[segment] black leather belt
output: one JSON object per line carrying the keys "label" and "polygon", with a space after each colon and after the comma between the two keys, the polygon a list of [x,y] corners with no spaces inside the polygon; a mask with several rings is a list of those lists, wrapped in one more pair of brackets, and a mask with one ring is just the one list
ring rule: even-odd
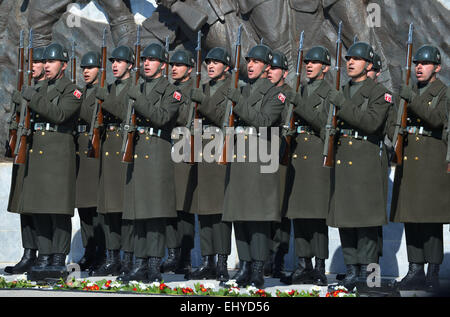
{"label": "black leather belt", "polygon": [[343,137],[347,137],[360,140],[369,141],[373,143],[378,143],[381,141],[379,137],[374,135],[370,136],[371,135],[368,136],[360,134],[357,130],[351,129],[339,129],[340,136]]}
{"label": "black leather belt", "polygon": [[42,122],[38,122],[40,123],[34,123],[34,131],[46,131],[63,133],[70,134],[74,134],[74,130],[72,128],[64,126],[48,123]]}
{"label": "black leather belt", "polygon": [[421,135],[428,136],[440,139],[442,138],[442,131],[440,130],[427,130],[422,126],[407,126],[406,129],[405,129],[408,134]]}

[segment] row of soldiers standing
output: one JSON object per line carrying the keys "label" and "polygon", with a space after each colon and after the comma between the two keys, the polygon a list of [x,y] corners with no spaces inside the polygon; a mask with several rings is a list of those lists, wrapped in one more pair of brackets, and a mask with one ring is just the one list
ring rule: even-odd
{"label": "row of soldiers standing", "polygon": [[[208,52],[205,61],[210,82],[197,89],[191,76],[195,62],[190,52],[178,49],[170,58],[161,44],[149,44],[142,53],[143,79],[138,86],[133,84],[134,51],[126,46],[119,46],[112,53],[110,59],[115,82],[103,88],[98,85],[101,55],[92,51],[83,56],[81,64],[86,85],[80,92],[64,74],[68,59],[66,50],[59,44],[52,44],[41,50],[35,49],[34,86],[13,94],[13,103],[20,104],[25,99],[33,113],[35,127],[31,132],[26,165],[14,165],[9,210],[20,213],[24,256],[16,266],[8,268],[11,273],[45,270],[53,266],[63,266],[70,249],[71,219],[75,206],[79,211],[85,254],[79,264],[93,276],[118,275],[120,280],[162,281],[161,272],[184,273],[186,278],[215,278],[222,282],[228,281],[227,258],[231,251],[231,229],[233,224],[240,265],[233,279],[241,286],[250,285],[263,288],[265,269],[285,283],[313,283],[326,286],[325,261],[328,257],[328,226],[338,227],[347,271],[341,284],[351,289],[360,281],[365,282],[368,263],[378,263],[382,253],[382,226],[387,224],[387,206],[389,153],[384,137],[392,138],[396,111],[391,92],[375,81],[381,70],[381,62],[369,44],[357,41],[346,53],[348,82],[339,90],[334,89],[324,80],[331,67],[331,56],[325,47],[313,47],[305,54],[304,61],[308,82],[297,94],[285,82],[289,66],[286,57],[262,44],[253,47],[246,56],[248,84],[234,89],[229,71],[232,65],[230,55],[224,48],[215,48]],[[442,224],[450,222],[449,204],[450,176],[445,172],[446,132],[449,94],[447,88],[437,77],[441,63],[439,50],[426,44],[415,53],[417,85],[402,86],[399,96],[409,102],[404,164],[397,170],[391,221],[404,222],[410,268],[399,286],[409,289],[427,284],[433,288],[439,284],[438,274],[443,258]],[[222,128],[228,101],[234,102],[235,125],[242,134],[264,137],[256,132],[260,127],[279,127],[285,122],[289,103],[294,103],[295,130],[288,131],[292,138],[289,164],[270,174],[261,174],[259,162],[232,162],[225,166],[203,162],[192,165],[172,162],[171,157],[173,128],[189,125],[190,106],[196,101],[205,128]],[[120,161],[123,123],[127,118],[127,105],[131,98],[136,114],[134,162],[126,165]],[[86,159],[89,131],[97,101],[101,100],[104,115],[101,160]],[[325,129],[329,116],[330,103],[336,107],[338,120],[334,169],[322,168]],[[281,274],[283,259],[288,247],[292,219],[298,267],[290,276]],[[190,252],[194,245],[194,214],[198,214],[201,252],[204,260],[201,267],[191,273]],[[170,63],[173,84],[163,75]],[[430,263],[425,278],[424,263]],[[161,263],[167,247],[167,261]]]}

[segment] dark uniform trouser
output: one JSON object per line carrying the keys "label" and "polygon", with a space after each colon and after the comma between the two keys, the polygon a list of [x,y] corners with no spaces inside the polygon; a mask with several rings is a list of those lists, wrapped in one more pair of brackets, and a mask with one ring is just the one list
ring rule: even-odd
{"label": "dark uniform trouser", "polygon": [[194,247],[195,225],[195,214],[188,213],[183,211],[177,211],[177,218],[166,218],[166,244],[167,248],[182,248],[182,250],[190,250]]}
{"label": "dark uniform trouser", "polygon": [[38,249],[36,231],[33,216],[29,214],[21,214],[20,216],[21,230],[22,241],[22,245],[24,249],[29,249],[36,250]]}
{"label": "dark uniform trouser", "polygon": [[231,242],[232,224],[229,222],[221,222],[222,214],[214,214],[212,215],[198,215],[200,230],[199,237],[200,235],[200,241],[201,255],[204,256],[219,254],[225,255],[229,255],[231,252]]}
{"label": "dark uniform trouser", "polygon": [[328,246],[329,241],[328,232],[328,227],[326,224],[326,219],[294,219],[293,222],[294,230],[295,252],[297,257],[308,258],[316,257],[322,259],[328,259],[329,255]]}
{"label": "dark uniform trouser", "polygon": [[380,231],[379,226],[375,227],[351,228],[339,228],[339,232],[344,259],[344,263],[347,265],[362,264],[379,263],[379,237]]}
{"label": "dark uniform trouser", "polygon": [[54,214],[34,214],[33,219],[36,230],[38,250],[40,255],[63,254],[67,255],[70,251],[72,227],[70,215]]}
{"label": "dark uniform trouser", "polygon": [[270,250],[275,253],[278,251],[280,251],[284,253],[288,253],[289,249],[289,245],[291,229],[291,220],[285,217],[283,217],[280,222],[272,222],[271,242],[271,246]]}
{"label": "dark uniform trouser", "polygon": [[134,251],[135,257],[139,258],[158,257],[162,258],[165,254],[165,236],[166,218],[153,218],[151,219],[140,219],[134,221]]}
{"label": "dark uniform trouser", "polygon": [[80,219],[80,228],[83,246],[86,249],[91,249],[95,250],[97,247],[99,250],[105,250],[105,235],[103,231],[104,221],[104,215],[96,212],[96,207],[90,207],[88,208],[77,208]]}
{"label": "dark uniform trouser", "polygon": [[408,262],[421,264],[425,263],[438,264],[442,264],[444,252],[443,243],[443,224],[439,223],[404,223],[408,260]]}
{"label": "dark uniform trouser", "polygon": [[133,231],[133,221],[129,220],[122,220],[122,213],[108,213],[104,215],[104,227],[106,247],[109,250],[122,250],[126,252],[133,252],[133,244],[134,240]]}
{"label": "dark uniform trouser", "polygon": [[270,245],[271,221],[238,221],[233,223],[235,233],[236,245],[240,261],[266,261],[268,258]]}

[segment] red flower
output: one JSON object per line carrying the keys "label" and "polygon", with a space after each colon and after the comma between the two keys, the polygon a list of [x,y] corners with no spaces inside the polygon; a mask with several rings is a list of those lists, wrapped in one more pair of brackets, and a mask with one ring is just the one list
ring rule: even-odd
{"label": "red flower", "polygon": [[137,291],[137,288],[133,288],[133,291]]}

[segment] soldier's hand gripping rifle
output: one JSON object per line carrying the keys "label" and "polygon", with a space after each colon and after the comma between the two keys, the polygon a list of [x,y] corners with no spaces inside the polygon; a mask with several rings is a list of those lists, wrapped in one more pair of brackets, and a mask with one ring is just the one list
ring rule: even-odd
{"label": "soldier's hand gripping rifle", "polygon": [[[103,125],[103,116],[102,109],[101,105],[103,101],[99,99],[93,112],[92,117],[89,134],[88,149],[87,158],[100,158],[101,131],[100,130]],[[106,27],[103,31],[101,54],[102,54],[102,62],[100,72],[100,87],[103,88],[105,84],[106,76],[107,51],[106,42]]]}
{"label": "soldier's hand gripping rifle", "polygon": [[[28,104],[29,102],[22,101],[20,116],[20,120],[18,126],[18,141],[16,144],[14,152],[15,156],[14,164],[25,164],[26,160],[26,156],[27,148],[28,137],[31,133],[30,120],[30,110]],[[28,57],[28,67],[27,71],[28,77],[27,83],[30,88],[32,84],[33,52],[33,31],[31,28],[29,32]]]}
{"label": "soldier's hand gripping rifle", "polygon": [[[394,146],[394,155],[392,159],[392,163],[397,165],[401,165],[403,161],[403,155],[404,135],[407,124],[407,106],[408,102],[406,100],[402,100],[402,105],[400,105],[398,110],[395,130],[393,138]],[[411,74],[411,67],[412,57],[413,43],[412,39],[413,33],[413,23],[411,23],[409,27],[408,40],[407,44],[407,48],[406,75],[405,81],[406,85],[409,85]]]}
{"label": "soldier's hand gripping rifle", "polygon": [[[130,97],[128,104],[127,116],[125,123],[123,127],[124,135],[122,147],[122,163],[132,163],[134,159],[134,140],[136,128],[136,116],[134,108],[134,101]],[[135,46],[135,53],[136,51],[134,72],[135,78],[134,85],[137,86],[139,82],[140,74],[140,61],[141,49],[140,28],[140,24],[137,27],[137,40]]]}
{"label": "soldier's hand gripping rifle", "polygon": [[[194,129],[194,134],[191,132],[190,141],[190,158],[188,163],[192,165],[195,163],[195,152],[194,135],[198,127],[198,122],[199,118],[198,111],[198,103],[193,104],[189,109],[187,128],[191,128],[193,123]],[[200,86],[201,78],[201,68],[202,64],[201,55],[201,39],[202,35],[201,31],[198,31],[197,36],[196,59],[196,86],[197,90]]]}
{"label": "soldier's hand gripping rifle", "polygon": [[[285,122],[283,126],[283,136],[285,137],[286,145],[281,164],[286,165],[289,163],[289,158],[291,147],[292,136],[291,134],[295,127],[295,115],[293,112],[294,107],[292,101],[290,101],[286,118]],[[297,57],[296,80],[296,85],[295,90],[297,94],[300,90],[301,78],[301,74],[303,62],[303,50],[304,34],[303,30],[300,35],[299,44],[299,48]]]}
{"label": "soldier's hand gripping rifle", "polygon": [[[335,141],[335,136],[337,124],[337,120],[336,115],[337,110],[335,106],[330,103],[330,105],[326,127],[324,146],[323,157],[324,155],[323,167],[331,168],[334,167]],[[342,54],[342,20],[339,24],[337,41],[336,50],[336,90],[340,91],[340,82]]]}
{"label": "soldier's hand gripping rifle", "polygon": [[[223,125],[223,130],[225,137],[223,146],[220,158],[218,163],[222,165],[227,164],[228,160],[228,156],[231,156],[232,154],[228,154],[227,145],[231,142],[230,137],[226,132],[226,127],[234,127],[234,115],[233,110],[235,103],[228,100],[226,108]],[[239,80],[240,63],[241,53],[241,34],[243,24],[239,25],[235,47],[235,66],[233,70],[234,79],[231,83],[236,90],[238,88]]]}
{"label": "soldier's hand gripping rifle", "polygon": [[[16,121],[11,125],[9,132],[9,139],[6,143],[6,148],[5,157],[13,158],[15,155],[14,151],[16,146],[17,140],[17,131],[20,120],[20,116],[17,113],[17,104],[14,104],[14,108],[11,117],[10,122]],[[17,82],[16,87],[17,91],[21,92],[24,82],[24,76],[23,72],[24,64],[24,31],[21,29],[20,36],[18,52],[17,77]]]}
{"label": "soldier's hand gripping rifle", "polygon": [[71,66],[71,80],[73,84],[76,84],[76,66],[77,62],[76,61],[75,48],[76,44],[74,39],[72,42],[71,53],[71,60],[70,58]]}

